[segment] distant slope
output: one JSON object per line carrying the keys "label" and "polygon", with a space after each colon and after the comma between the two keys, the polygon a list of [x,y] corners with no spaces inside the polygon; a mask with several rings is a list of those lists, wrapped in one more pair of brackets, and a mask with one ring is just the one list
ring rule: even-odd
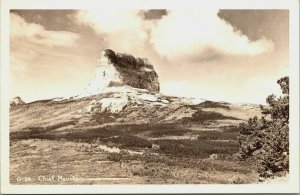
{"label": "distant slope", "polygon": [[59,132],[63,132],[64,129],[95,127],[99,127],[107,125],[128,124],[174,124],[195,130],[217,130],[217,128],[231,125],[235,125],[255,115],[260,115],[259,105],[237,105],[221,102],[216,102],[185,98],[164,96],[160,94],[154,94],[144,91],[131,89],[125,93],[118,91],[111,91],[98,95],[78,99],[60,100],[44,100],[16,106],[10,108],[10,132],[24,131],[36,128],[40,130]]}

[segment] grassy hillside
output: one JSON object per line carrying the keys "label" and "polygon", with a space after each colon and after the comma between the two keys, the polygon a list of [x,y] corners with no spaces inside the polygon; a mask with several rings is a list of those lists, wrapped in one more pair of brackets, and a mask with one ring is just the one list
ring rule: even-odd
{"label": "grassy hillside", "polygon": [[[139,104],[129,103],[120,113],[100,112],[91,112],[85,111],[91,101],[109,97],[110,93],[86,98],[56,102],[49,100],[42,101],[11,107],[10,112],[10,166],[11,182],[15,184],[34,183],[60,184],[69,183],[82,184],[105,183],[252,183],[256,181],[257,175],[252,171],[251,162],[244,164],[238,163],[236,155],[238,151],[237,134],[237,125],[242,121],[247,120],[249,116],[259,115],[259,106],[247,105],[235,105],[224,103],[207,101],[195,105],[182,103],[179,98],[165,97],[170,103],[166,106],[160,106],[154,102],[144,101]],[[69,178],[75,175],[78,179],[62,180],[57,178],[51,181],[40,181],[37,176],[50,174],[58,175]],[[30,177],[31,181],[17,180],[17,176]]]}

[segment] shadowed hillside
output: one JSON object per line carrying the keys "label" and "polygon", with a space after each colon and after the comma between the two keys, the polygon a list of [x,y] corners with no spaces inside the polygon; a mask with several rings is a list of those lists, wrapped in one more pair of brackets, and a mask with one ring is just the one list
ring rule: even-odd
{"label": "shadowed hillside", "polygon": [[[31,183],[61,184],[66,183],[84,184],[101,183],[254,183],[258,177],[252,171],[248,162],[244,165],[238,163],[236,156],[238,149],[237,137],[238,133],[237,126],[239,122],[246,121],[250,116],[259,115],[259,107],[254,105],[237,105],[221,102],[206,101],[198,99],[173,97],[137,91],[131,88],[129,93],[109,92],[98,95],[81,98],[57,101],[56,99],[39,101],[10,107],[11,177],[11,183],[27,183],[23,181],[16,182],[16,176],[29,174],[25,170],[30,170]],[[75,173],[83,179],[43,181],[37,179],[38,175],[47,175],[53,172],[64,177],[70,177]],[[20,168],[21,161],[27,161],[24,165],[26,169]]]}

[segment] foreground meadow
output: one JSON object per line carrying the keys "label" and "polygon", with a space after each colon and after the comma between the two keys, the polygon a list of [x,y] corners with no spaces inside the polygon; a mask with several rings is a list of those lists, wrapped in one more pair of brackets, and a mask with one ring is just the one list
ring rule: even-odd
{"label": "foreground meadow", "polygon": [[153,184],[191,184],[217,183],[224,184],[237,183],[235,184],[252,183],[257,182],[257,175],[249,162],[239,162],[236,156],[238,149],[238,144],[236,140],[237,133],[234,127],[228,128],[221,131],[192,131],[174,128],[170,129],[170,125],[156,127],[152,125],[151,127],[138,129],[137,125],[126,125],[122,131],[122,126],[84,130],[82,129],[59,135],[39,133],[35,130],[25,133],[16,133],[11,135],[10,160],[11,184],[24,184],[28,183],[41,184],[116,184],[120,183]]}

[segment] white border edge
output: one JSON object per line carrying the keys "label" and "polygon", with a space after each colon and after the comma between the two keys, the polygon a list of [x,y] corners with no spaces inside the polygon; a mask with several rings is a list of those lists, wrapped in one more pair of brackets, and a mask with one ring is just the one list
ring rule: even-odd
{"label": "white border edge", "polygon": [[[9,111],[8,103],[9,99],[8,92],[9,53],[8,47],[3,47],[2,45],[9,45],[9,31],[8,27],[9,9],[22,9],[30,7],[32,9],[42,8],[61,9],[61,5],[56,2],[47,0],[42,1],[38,0],[29,0],[25,1],[17,0],[1,0],[1,147],[1,193],[14,193],[18,194],[25,193],[33,193],[37,194],[46,193],[118,193],[162,193],[191,193],[198,192],[215,193],[220,192],[224,193],[232,192],[236,193],[245,192],[249,193],[253,192],[268,193],[273,192],[277,193],[292,192],[296,193],[299,192],[299,97],[299,9],[299,0],[277,0],[276,3],[269,5],[271,1],[263,0],[252,0],[250,4],[255,4],[254,9],[263,9],[263,5],[268,5],[267,9],[290,9],[290,65],[294,66],[290,70],[290,90],[292,99],[290,103],[291,107],[290,113],[292,117],[290,121],[290,129],[296,129],[297,131],[290,132],[290,137],[291,159],[290,164],[291,168],[289,184],[260,184],[238,185],[172,185],[172,188],[168,185],[116,185],[99,185],[95,186],[87,185],[68,185],[68,187],[61,185],[10,185],[9,180],[5,180],[9,175],[8,164],[9,166],[8,149],[2,146],[9,144],[8,135],[8,129],[9,125],[8,120],[8,115],[3,114]],[[159,5],[151,2],[142,0],[140,5],[133,4],[138,1],[133,0],[127,5],[119,4],[127,8],[132,8],[130,5],[134,8],[161,8],[170,4],[171,1],[163,0]],[[248,1],[242,0],[238,2],[233,0],[229,0],[225,3],[221,3],[219,8],[228,9],[236,9],[247,6]],[[87,9],[92,7],[80,0],[68,1],[62,1],[72,3],[72,6],[68,9]],[[213,0],[211,4],[204,6],[211,8],[221,2],[217,0]],[[171,7],[177,4],[181,5],[183,1],[174,0]],[[111,2],[109,6],[116,6]],[[97,2],[93,0],[88,2]]]}

